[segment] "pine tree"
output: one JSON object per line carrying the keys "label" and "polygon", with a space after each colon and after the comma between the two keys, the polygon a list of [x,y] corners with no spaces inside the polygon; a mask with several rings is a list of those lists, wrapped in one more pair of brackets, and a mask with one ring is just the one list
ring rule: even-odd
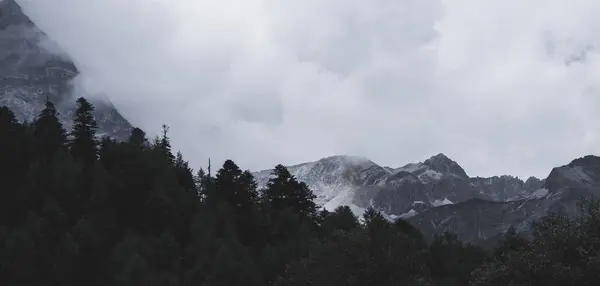
{"label": "pine tree", "polygon": [[154,145],[155,145],[156,150],[158,150],[170,164],[174,164],[175,158],[172,152],[171,147],[170,139],[168,135],[169,130],[168,126],[163,124],[162,127],[162,132],[161,137],[159,137],[156,141]]}
{"label": "pine tree", "polygon": [[250,193],[254,190],[250,190],[246,180],[244,179],[242,170],[231,160],[226,160],[223,165],[223,166],[217,173],[215,179],[215,192],[209,195],[209,203],[213,199],[216,201],[220,201],[225,202],[235,209],[240,209],[254,203],[251,198],[255,196]]}
{"label": "pine tree", "polygon": [[376,210],[372,207],[369,207],[363,215],[364,223],[366,228],[370,234],[375,235],[380,235],[384,232],[390,229],[391,225],[380,212]]}
{"label": "pine tree", "polygon": [[[4,168],[2,169],[10,171],[12,169],[11,164],[15,163],[14,159],[19,159],[14,152],[18,149],[19,139],[16,137],[19,137],[22,130],[21,126],[18,123],[15,114],[11,110],[4,106],[0,106],[0,151],[0,166]],[[3,176],[2,172],[0,172],[0,176]]]}
{"label": "pine tree", "polygon": [[55,170],[66,163],[61,161],[64,153],[69,151],[66,148],[67,139],[65,130],[58,118],[58,114],[55,107],[51,102],[47,101],[45,107],[40,113],[32,125],[31,153],[33,157],[33,162],[29,169],[29,183],[24,193],[30,205],[36,208],[41,206],[48,196],[57,196],[65,190],[57,186],[57,178]]}
{"label": "pine tree", "polygon": [[175,161],[174,166],[180,186],[182,186],[188,191],[193,191],[193,193],[196,193],[196,185],[194,180],[193,171],[189,166],[189,163],[183,159],[183,156],[181,152],[177,152]]}
{"label": "pine tree", "polygon": [[29,164],[28,147],[28,143],[23,126],[19,124],[14,113],[6,107],[0,106],[0,207],[0,225],[5,224],[11,226],[22,218],[20,215],[26,213],[22,194],[22,190],[25,183],[25,175]]}
{"label": "pine tree", "polygon": [[64,147],[67,141],[66,132],[58,118],[58,113],[53,103],[47,101],[44,109],[43,109],[34,123],[33,146],[34,154],[35,152],[37,158],[46,161],[51,160],[60,149]]}
{"label": "pine tree", "polygon": [[26,135],[24,126],[18,122],[14,113],[9,109],[3,106],[0,106],[0,166],[4,167],[3,172],[9,171],[8,172],[14,171],[15,164],[23,163],[21,161],[28,159],[26,152]]}
{"label": "pine tree", "polygon": [[302,182],[298,182],[296,178],[292,176],[288,169],[282,165],[278,165],[273,169],[272,177],[267,184],[267,188],[263,190],[262,201],[271,209],[278,211],[288,208],[297,214],[304,218],[310,218],[311,220],[315,220],[317,216],[317,208],[314,202],[315,196],[306,184]]}
{"label": "pine tree", "polygon": [[141,129],[136,127],[132,129],[130,136],[128,139],[128,143],[140,149],[145,147],[148,145],[148,141],[146,137],[146,133],[142,130]]}
{"label": "pine tree", "polygon": [[360,226],[358,218],[351,210],[349,206],[339,206],[331,213],[327,214],[321,226],[326,229],[326,232],[331,232],[335,230],[339,230],[348,232],[356,229]]}
{"label": "pine tree", "polygon": [[204,201],[207,187],[206,186],[206,182],[208,178],[208,176],[202,168],[200,168],[194,177],[194,181],[196,188],[200,201]]}
{"label": "pine tree", "polygon": [[70,143],[70,147],[71,153],[74,158],[83,162],[88,165],[96,161],[97,157],[97,144],[96,136],[97,124],[92,113],[94,110],[94,106],[85,99],[81,97],[82,98],[77,99],[77,108],[73,120],[73,129],[71,133],[72,137],[73,137]]}
{"label": "pine tree", "polygon": [[257,203],[258,193],[256,189],[256,184],[252,176],[249,172],[242,172],[240,168],[231,160],[226,160],[221,168],[216,175],[213,188],[209,188],[206,199],[206,203],[213,208],[222,204],[224,204],[231,208],[234,214],[239,238],[241,243],[247,246],[253,246],[258,243],[260,235],[258,231],[258,222],[259,224]]}

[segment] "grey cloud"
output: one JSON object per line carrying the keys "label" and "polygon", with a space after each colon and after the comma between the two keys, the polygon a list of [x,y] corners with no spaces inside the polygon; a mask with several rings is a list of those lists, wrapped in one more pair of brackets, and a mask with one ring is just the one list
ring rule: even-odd
{"label": "grey cloud", "polygon": [[[363,155],[383,165],[397,166],[443,152],[460,163],[470,175],[514,174],[523,177],[530,175],[546,176],[552,167],[597,150],[600,143],[600,99],[598,95],[600,64],[597,51],[587,47],[598,47],[600,23],[596,15],[600,2],[593,0],[482,1],[478,0],[378,0],[374,1],[344,0],[269,1],[263,0],[155,0],[18,0],[35,21],[75,59],[83,73],[77,83],[91,94],[105,94],[135,124],[154,134],[163,122],[170,125],[174,146],[183,151],[196,167],[203,166],[210,155],[214,161],[232,158],[245,168],[264,169],[278,163],[291,164],[341,153]],[[564,64],[577,57],[577,64]]]}

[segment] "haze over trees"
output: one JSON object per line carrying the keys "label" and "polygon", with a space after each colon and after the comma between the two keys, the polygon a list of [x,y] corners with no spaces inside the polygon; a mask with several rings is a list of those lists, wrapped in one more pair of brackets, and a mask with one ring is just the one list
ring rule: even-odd
{"label": "haze over trees", "polygon": [[251,174],[227,159],[219,170],[193,170],[180,153],[173,153],[166,125],[161,136],[149,140],[141,129],[134,129],[126,143],[97,137],[92,104],[80,97],[77,101],[73,130],[65,130],[58,119],[55,107],[49,102],[34,122],[19,123],[9,108],[0,107],[0,285],[161,285],[278,285],[282,286],[325,285],[600,285],[600,204],[589,202],[582,217],[550,216],[534,226],[532,238],[524,238],[510,228],[501,243],[491,251],[463,243],[448,232],[427,242],[418,230],[404,220],[391,222],[374,209],[368,209],[360,221],[347,206],[331,212],[320,210],[313,201],[314,196],[306,184],[296,180],[284,166],[277,165],[266,188],[259,190]]}

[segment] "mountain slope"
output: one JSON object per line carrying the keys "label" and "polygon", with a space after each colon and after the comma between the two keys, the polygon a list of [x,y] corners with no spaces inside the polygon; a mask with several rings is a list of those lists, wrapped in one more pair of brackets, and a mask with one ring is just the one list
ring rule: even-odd
{"label": "mountain slope", "polygon": [[[0,3],[0,104],[8,107],[15,112],[18,119],[22,121],[32,121],[44,107],[46,100],[53,102],[60,114],[61,121],[65,124],[65,128],[70,129],[72,123],[71,118],[75,109],[75,98],[87,95],[74,93],[72,82],[79,72],[72,60],[68,59],[64,52],[35,25],[23,12],[19,5],[13,0],[5,0]],[[94,98],[88,98],[96,107],[95,116],[99,126],[98,135],[107,135],[117,139],[126,139],[130,132],[132,126],[116,109],[108,100]]]}
{"label": "mountain slope", "polygon": [[[448,231],[456,233],[461,240],[483,244],[487,240],[493,240],[512,225],[519,231],[527,235],[533,222],[551,213],[561,213],[574,216],[580,210],[578,204],[582,198],[600,197],[600,157],[588,156],[574,160],[570,164],[553,169],[544,181],[531,176],[526,181],[510,176],[496,176],[489,178],[470,178],[460,165],[443,154],[438,154],[422,162],[408,164],[399,168],[382,167],[367,159],[353,156],[335,156],[289,167],[291,172],[300,180],[308,184],[318,197],[317,204],[331,210],[340,205],[349,205],[357,215],[361,215],[370,205],[391,218],[402,218],[407,219],[428,237]],[[265,186],[271,172],[267,170],[255,173],[259,186]]]}
{"label": "mountain slope", "polygon": [[[306,183],[313,191],[317,197],[315,202],[319,205],[331,211],[338,206],[343,205],[347,205],[351,207],[355,213],[360,215],[364,210],[364,205],[358,205],[354,203],[354,200],[357,190],[364,186],[371,186],[376,184],[386,176],[391,173],[384,168],[365,158],[354,156],[331,156],[317,161],[300,164],[288,167],[290,173],[301,181]],[[254,174],[259,186],[264,187],[268,181],[272,170],[263,170]]]}
{"label": "mountain slope", "polygon": [[471,183],[479,190],[481,199],[482,198],[494,201],[510,201],[523,199],[527,197],[537,190],[541,189],[544,185],[544,181],[534,177],[530,177],[525,181],[515,177],[506,175],[496,176],[488,178],[475,177],[470,179]]}
{"label": "mountain slope", "polygon": [[[301,181],[307,183],[317,196],[317,204],[329,210],[341,205],[349,205],[359,216],[367,208],[371,206],[383,212],[391,217],[409,217],[430,208],[466,201],[476,198],[502,202],[515,198],[517,193],[525,197],[541,187],[541,182],[536,189],[536,179],[532,178],[526,183],[517,178],[506,176],[499,180],[495,178],[470,178],[460,165],[443,154],[438,154],[422,162],[411,163],[399,168],[382,167],[365,158],[350,156],[334,156],[311,162],[288,167],[291,173]],[[260,186],[265,186],[270,174],[270,169],[254,173]],[[512,187],[507,191],[504,185],[508,185]],[[499,190],[504,190],[501,196]]]}
{"label": "mountain slope", "polygon": [[420,229],[427,237],[447,231],[452,232],[465,241],[478,242],[493,238],[513,225],[519,231],[526,234],[530,231],[531,223],[551,213],[558,213],[572,216],[580,213],[580,203],[582,199],[600,198],[600,157],[592,156],[587,156],[576,160],[567,165],[555,168],[551,171],[542,188],[541,188],[522,199],[508,202],[495,202],[479,199],[475,199],[451,205],[430,209],[410,218],[410,222]]}

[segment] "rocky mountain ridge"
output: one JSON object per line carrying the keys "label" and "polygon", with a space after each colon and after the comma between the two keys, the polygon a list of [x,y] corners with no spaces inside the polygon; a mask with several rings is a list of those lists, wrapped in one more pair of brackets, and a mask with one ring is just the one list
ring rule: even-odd
{"label": "rocky mountain ridge", "polygon": [[82,96],[88,98],[95,107],[95,117],[99,126],[98,134],[110,136],[117,139],[124,139],[128,137],[132,127],[130,123],[119,113],[106,97],[96,96],[90,96],[74,89],[73,82],[79,72],[73,61],[60,49],[59,45],[47,37],[23,11],[15,0],[5,0],[0,3],[0,105],[6,106],[13,110],[20,121],[33,121],[45,105],[46,99],[54,103],[67,130],[71,127],[72,122],[71,118],[75,110],[75,98]]}
{"label": "rocky mountain ridge", "polygon": [[[406,219],[422,231],[427,238],[448,231],[457,234],[460,239],[470,242],[481,243],[492,241],[512,226],[525,235],[529,234],[532,223],[551,213],[575,215],[580,211],[579,203],[584,199],[600,197],[600,157],[588,156],[577,159],[564,166],[554,168],[546,179],[531,177],[524,181],[516,177],[504,175],[487,178],[469,177],[460,165],[443,154],[438,154],[422,162],[408,164],[398,168],[382,167],[365,158],[353,156],[334,156],[289,167],[291,173],[311,187],[317,196],[317,204],[328,210],[332,210],[341,205],[349,205],[356,215],[361,215],[367,207],[373,207],[383,213],[391,219],[400,218]],[[271,171],[266,170],[254,173],[260,186],[265,186]]]}
{"label": "rocky mountain ridge", "polygon": [[[363,157],[351,156],[333,156],[310,162],[287,167],[301,181],[307,183],[317,196],[317,204],[329,210],[341,205],[349,205],[358,216],[367,208],[372,206],[391,217],[409,217],[430,208],[467,201],[476,198],[498,202],[503,202],[525,198],[542,188],[543,181],[533,177],[525,181],[509,176],[486,178],[470,178],[460,165],[443,154],[438,154],[422,162],[410,163],[398,168],[383,167]],[[260,187],[264,186],[270,177],[270,169],[254,173]]]}
{"label": "rocky mountain ridge", "polygon": [[504,202],[496,202],[480,199],[474,199],[455,204],[432,209],[410,218],[409,221],[418,227],[425,235],[430,237],[434,234],[449,231],[455,233],[464,241],[479,242],[492,239],[512,226],[525,235],[529,235],[532,223],[551,213],[573,216],[581,213],[581,203],[587,200],[600,198],[600,157],[590,155],[575,160],[564,166],[553,168],[541,189],[522,199]]}
{"label": "rocky mountain ridge", "polygon": [[[577,203],[583,198],[596,198],[600,196],[600,158],[593,156],[579,158],[564,166],[554,168],[545,180],[532,177],[524,181],[518,178],[504,175],[487,178],[470,177],[460,165],[443,154],[438,154],[422,162],[412,163],[396,168],[381,166],[363,157],[351,156],[334,156],[289,167],[290,172],[300,180],[308,184],[317,196],[317,204],[331,211],[341,205],[348,205],[357,215],[361,215],[367,207],[373,207],[381,211],[390,218],[405,218],[416,226],[428,237],[446,231],[454,232],[464,241],[478,242],[492,240],[509,227],[514,226],[523,233],[528,233],[532,222],[553,212],[575,215],[580,211]],[[76,97],[85,96],[74,89],[73,80],[80,74],[74,62],[26,16],[15,0],[0,1],[0,105],[11,107],[20,121],[32,121],[43,108],[47,99],[56,105],[66,129],[70,129]],[[132,126],[116,109],[109,100],[91,97],[99,127],[98,134],[120,139],[127,138]],[[270,175],[270,169],[254,173],[260,187],[264,186]]]}

